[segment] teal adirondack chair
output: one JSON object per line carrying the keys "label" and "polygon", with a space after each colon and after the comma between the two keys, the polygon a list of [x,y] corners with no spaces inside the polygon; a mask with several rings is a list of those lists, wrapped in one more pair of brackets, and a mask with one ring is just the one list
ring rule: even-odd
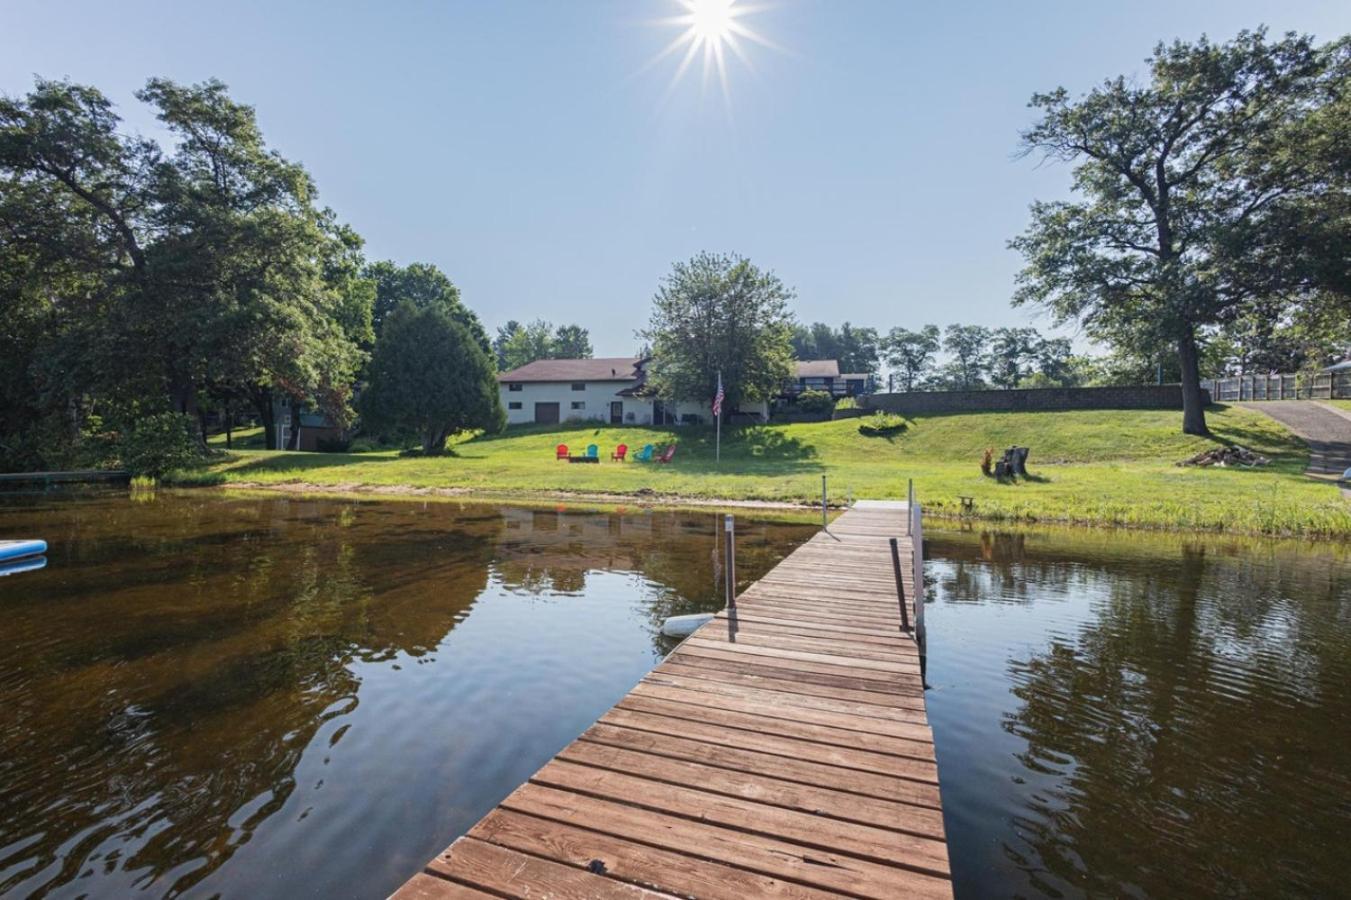
{"label": "teal adirondack chair", "polygon": [[639,452],[635,454],[634,459],[640,462],[650,462],[654,452],[654,445],[650,444],[646,444]]}
{"label": "teal adirondack chair", "polygon": [[586,453],[588,457],[594,458],[598,458],[599,454],[599,450],[598,445],[592,444],[587,447]]}

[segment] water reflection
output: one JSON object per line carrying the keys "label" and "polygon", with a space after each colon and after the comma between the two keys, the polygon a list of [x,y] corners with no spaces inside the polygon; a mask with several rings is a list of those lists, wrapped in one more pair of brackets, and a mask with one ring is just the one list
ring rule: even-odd
{"label": "water reflection", "polygon": [[[86,501],[8,501],[0,509],[0,535],[41,534],[53,547],[49,569],[0,582],[5,651],[0,660],[0,893],[102,896],[192,894],[232,896],[383,896],[621,696],[665,649],[652,625],[669,608],[718,606],[710,553],[716,542],[711,516],[668,513],[600,514],[438,504],[389,504],[283,499],[249,501],[160,493],[149,503],[111,495]],[[755,578],[813,531],[810,527],[747,522],[748,544],[740,564]]]}
{"label": "water reflection", "polygon": [[1344,834],[1351,833],[1351,768],[1343,751],[1351,737],[1351,548],[1160,536],[1057,532],[1048,534],[942,534],[931,536],[929,571],[935,582],[930,620],[930,716],[934,722],[953,856],[954,879],[959,895],[1131,896],[1333,895],[1345,892]]}

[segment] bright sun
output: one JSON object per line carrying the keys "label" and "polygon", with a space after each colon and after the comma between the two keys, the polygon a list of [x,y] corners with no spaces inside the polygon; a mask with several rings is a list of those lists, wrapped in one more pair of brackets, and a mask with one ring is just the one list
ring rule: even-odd
{"label": "bright sun", "polygon": [[734,0],[690,0],[684,4],[689,11],[690,29],[699,38],[705,41],[721,41],[731,36],[733,23],[736,12],[734,8]]}
{"label": "bright sun", "polygon": [[673,89],[696,60],[702,58],[703,77],[706,87],[712,75],[716,71],[724,99],[731,108],[728,84],[728,53],[734,54],[748,70],[753,68],[742,44],[747,41],[779,49],[744,23],[743,19],[747,14],[765,9],[764,3],[751,4],[737,0],[676,0],[680,13],[662,20],[661,24],[678,26],[682,29],[672,42],[643,68],[649,67],[672,55],[684,51],[672,82]]}

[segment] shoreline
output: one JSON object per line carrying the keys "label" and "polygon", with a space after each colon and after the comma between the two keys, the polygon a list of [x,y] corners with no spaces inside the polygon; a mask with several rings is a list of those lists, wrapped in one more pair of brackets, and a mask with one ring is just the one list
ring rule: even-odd
{"label": "shoreline", "polygon": [[[353,482],[327,485],[308,482],[231,482],[211,485],[171,484],[165,486],[177,490],[210,490],[223,493],[262,494],[341,498],[401,500],[454,500],[528,505],[564,503],[611,509],[629,507],[660,509],[747,509],[773,513],[818,514],[820,503],[722,498],[695,498],[657,493],[606,493],[561,491],[481,490],[459,487],[422,487],[404,484],[376,485]],[[940,507],[925,506],[925,517],[953,525],[974,524],[1020,529],[1042,527],[1075,528],[1186,535],[1229,536],[1285,540],[1294,539],[1342,544],[1351,543],[1351,539],[1339,536],[1160,524],[1135,524],[1065,517],[1015,517],[999,515],[955,515]],[[834,502],[827,507],[832,517],[848,507]]]}

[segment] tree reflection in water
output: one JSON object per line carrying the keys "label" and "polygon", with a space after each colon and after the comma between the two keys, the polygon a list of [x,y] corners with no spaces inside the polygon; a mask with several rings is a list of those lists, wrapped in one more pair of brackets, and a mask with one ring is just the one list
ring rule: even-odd
{"label": "tree reflection in water", "polygon": [[1351,833],[1351,768],[1343,752],[1351,738],[1351,548],[1166,536],[1053,532],[1024,535],[932,535],[929,546],[935,603],[930,619],[930,702],[943,780],[956,887],[966,897],[1002,894],[1159,896],[1337,894],[1345,889],[1344,835]]}
{"label": "tree reflection in water", "polygon": [[[160,494],[153,503],[130,503],[124,494],[77,501],[3,502],[0,523],[4,534],[41,534],[53,547],[48,570],[0,581],[6,640],[0,677],[0,892],[121,897],[139,889],[153,897],[188,891],[226,896],[385,895],[625,692],[662,651],[651,625],[667,606],[717,604],[707,568],[715,533],[706,514],[642,513],[626,516],[446,504],[362,503],[306,499],[228,500],[205,494]],[[780,557],[812,529],[770,524]]]}

